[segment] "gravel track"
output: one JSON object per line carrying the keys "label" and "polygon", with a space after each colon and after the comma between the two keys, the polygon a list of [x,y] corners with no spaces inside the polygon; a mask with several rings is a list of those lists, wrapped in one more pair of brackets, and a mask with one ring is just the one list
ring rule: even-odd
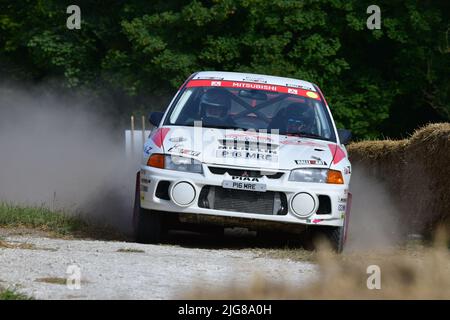
{"label": "gravel track", "polygon": [[[296,283],[301,287],[316,276],[317,268],[313,263],[270,258],[257,249],[226,249],[192,248],[175,245],[147,245],[125,242],[112,242],[106,241],[53,239],[35,235],[25,236],[5,236],[2,241],[8,246],[0,246],[0,286],[14,288],[18,291],[37,299],[161,299],[182,298],[193,288],[225,288],[232,283],[244,286],[249,285],[257,276],[266,277],[276,282]],[[81,289],[71,290],[65,285],[67,266],[77,264],[81,269],[82,278]],[[60,283],[47,283],[53,280]]]}

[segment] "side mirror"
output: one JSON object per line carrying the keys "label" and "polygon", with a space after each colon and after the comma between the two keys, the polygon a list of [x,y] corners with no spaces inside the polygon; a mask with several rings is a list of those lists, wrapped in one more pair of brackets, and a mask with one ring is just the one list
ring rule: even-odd
{"label": "side mirror", "polygon": [[163,117],[164,113],[162,112],[152,112],[149,117],[149,121],[152,125],[156,127],[159,126],[160,123]]}
{"label": "side mirror", "polygon": [[342,129],[337,129],[338,133],[340,142],[345,145],[349,143],[352,137],[351,131],[350,130]]}

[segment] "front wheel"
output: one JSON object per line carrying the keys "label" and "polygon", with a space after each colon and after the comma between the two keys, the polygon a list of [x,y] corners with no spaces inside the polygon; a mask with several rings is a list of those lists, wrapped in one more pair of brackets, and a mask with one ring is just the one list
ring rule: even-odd
{"label": "front wheel", "polygon": [[139,175],[138,173],[136,187],[133,220],[134,237],[137,242],[142,243],[148,244],[152,243],[153,244],[160,243],[163,237],[165,229],[163,222],[163,216],[161,213],[141,208],[140,200],[139,179]]}
{"label": "front wheel", "polygon": [[163,218],[161,213],[139,208],[137,214],[135,214],[134,229],[134,233],[136,241],[140,243],[151,244],[156,244],[162,242],[164,232],[163,227]]}
{"label": "front wheel", "polygon": [[304,239],[304,247],[308,250],[316,250],[319,244],[324,241],[328,243],[333,251],[340,253],[343,251],[345,242],[345,235],[346,229],[345,225],[341,227],[327,226],[315,226],[308,230]]}
{"label": "front wheel", "polygon": [[345,236],[345,226],[341,227],[325,227],[323,231],[323,233],[330,244],[332,248],[335,252],[340,253],[342,252],[344,248]]}
{"label": "front wheel", "polygon": [[339,227],[327,226],[329,227],[322,227],[319,233],[325,236],[326,240],[328,240],[331,245],[332,249],[338,253],[342,253],[345,244],[347,239],[347,235],[349,227],[350,212],[352,203],[352,194],[348,192],[348,197],[344,221],[343,226]]}

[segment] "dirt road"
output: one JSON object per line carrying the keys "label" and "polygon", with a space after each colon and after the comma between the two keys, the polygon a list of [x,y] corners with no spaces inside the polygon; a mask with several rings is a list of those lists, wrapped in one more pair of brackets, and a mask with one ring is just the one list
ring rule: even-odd
{"label": "dirt road", "polygon": [[[269,258],[262,249],[252,249],[244,245],[239,248],[212,248],[207,245],[208,239],[200,241],[200,245],[192,245],[182,241],[181,244],[145,245],[127,242],[116,242],[88,240],[75,240],[53,239],[35,235],[9,235],[3,237],[0,243],[0,286],[14,288],[19,292],[38,299],[160,299],[183,298],[187,292],[195,288],[214,288],[226,287],[232,283],[244,286],[249,285],[257,276],[270,278],[274,281],[295,283],[301,286],[307,283],[317,275],[317,266],[308,262],[295,262],[288,259]],[[67,277],[75,280],[78,266],[82,275],[80,289],[69,289],[66,281]],[[76,285],[76,281],[71,282]]]}

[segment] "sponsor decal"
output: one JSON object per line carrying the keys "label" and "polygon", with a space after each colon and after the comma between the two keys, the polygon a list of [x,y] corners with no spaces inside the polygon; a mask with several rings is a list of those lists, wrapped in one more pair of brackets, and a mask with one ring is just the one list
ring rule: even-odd
{"label": "sponsor decal", "polygon": [[318,99],[319,97],[317,93],[311,91],[307,91],[306,93],[306,97],[307,96],[311,98]]}
{"label": "sponsor decal", "polygon": [[325,165],[326,167],[327,163],[325,161],[321,160],[294,160],[297,165]]}
{"label": "sponsor decal", "polygon": [[259,78],[247,76],[247,77],[244,78],[244,81],[259,83],[267,83],[267,81],[263,78]]}
{"label": "sponsor decal", "polygon": [[314,142],[309,141],[295,140],[288,139],[281,142],[281,144],[286,145],[300,145],[316,147],[322,147],[322,145]]}
{"label": "sponsor decal", "polygon": [[312,220],[310,219],[305,220],[308,222],[306,223],[312,223],[316,224],[321,222],[325,220],[321,219],[312,219]]}
{"label": "sponsor decal", "polygon": [[279,91],[277,86],[273,85],[263,84],[247,82],[232,82],[232,83],[231,87],[236,88],[250,89],[259,90],[273,91],[275,92]]}
{"label": "sponsor decal", "polygon": [[172,153],[180,155],[188,155],[193,157],[197,157],[199,156],[201,152],[196,151],[188,149],[186,149],[181,145],[175,144],[177,145],[175,145],[168,149],[168,153]]}
{"label": "sponsor decal", "polygon": [[151,182],[151,180],[150,179],[142,178],[141,178],[141,183],[146,184],[150,184]]}
{"label": "sponsor decal", "polygon": [[342,203],[346,203],[347,202],[347,198],[343,197],[344,198],[338,197],[338,202]]}
{"label": "sponsor decal", "polygon": [[141,186],[141,191],[144,192],[148,192],[148,187],[146,186]]}
{"label": "sponsor decal", "polygon": [[302,88],[306,90],[310,90],[310,87],[301,85],[302,84],[296,84],[288,83],[284,86],[289,87],[298,88]]}
{"label": "sponsor decal", "polygon": [[262,153],[243,150],[231,150],[224,149],[220,150],[217,150],[216,155],[216,157],[221,158],[242,158],[252,160],[278,161],[277,160],[278,158],[275,154],[271,153]]}
{"label": "sponsor decal", "polygon": [[351,174],[351,166],[347,166],[345,167],[344,168],[344,174]]}
{"label": "sponsor decal", "polygon": [[223,78],[221,77],[215,77],[212,76],[208,77],[200,77],[196,79],[200,80],[198,79],[209,80],[223,80]]}
{"label": "sponsor decal", "polygon": [[257,133],[253,133],[253,134],[249,132],[250,133],[233,133],[227,134],[226,133],[225,138],[228,138],[240,141],[259,141],[263,140],[268,141],[272,141],[273,139],[268,135],[261,135]]}
{"label": "sponsor decal", "polygon": [[247,173],[247,176],[232,176],[232,180],[246,181],[255,182],[259,182],[259,179],[255,177],[249,177]]}
{"label": "sponsor decal", "polygon": [[339,204],[338,206],[338,210],[339,212],[347,210],[346,209],[346,205],[344,204]]}
{"label": "sponsor decal", "polygon": [[345,219],[345,213],[341,213],[341,219]]}
{"label": "sponsor decal", "polygon": [[223,80],[225,81],[207,80],[200,80],[196,80],[192,80],[187,83],[186,87],[209,87],[218,86],[222,87],[235,88],[270,91],[291,94],[310,98],[320,100],[319,94],[308,90],[302,89],[294,89],[298,92],[290,91],[293,89],[286,86],[275,85],[264,83],[266,82],[261,83],[257,80],[249,81],[231,81]]}
{"label": "sponsor decal", "polygon": [[153,148],[150,146],[146,145],[145,147],[144,145],[144,153],[147,155],[149,155],[151,151]]}
{"label": "sponsor decal", "polygon": [[288,88],[288,93],[297,95],[298,94],[298,90],[296,89]]}
{"label": "sponsor decal", "polygon": [[173,137],[169,138],[169,141],[174,142],[183,142],[187,140],[186,138],[182,137]]}
{"label": "sponsor decal", "polygon": [[245,151],[249,151],[261,153],[268,153],[276,155],[278,151],[273,149],[279,146],[272,144],[255,142],[251,141],[237,140],[224,140],[226,139],[218,141],[222,144],[219,147],[219,149],[228,150]]}

